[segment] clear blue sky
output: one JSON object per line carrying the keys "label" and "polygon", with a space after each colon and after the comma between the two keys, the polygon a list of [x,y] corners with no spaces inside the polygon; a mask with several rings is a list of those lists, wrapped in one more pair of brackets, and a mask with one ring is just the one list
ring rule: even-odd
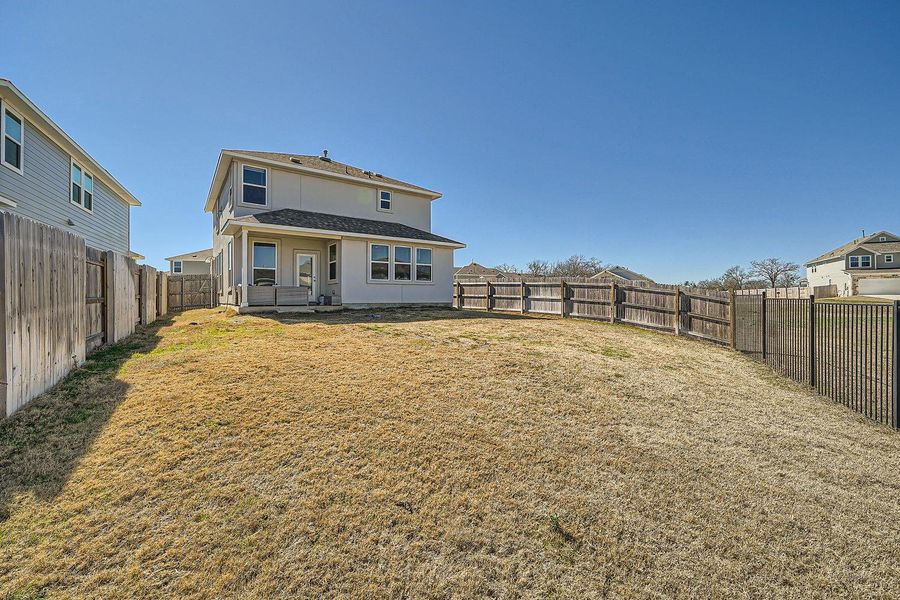
{"label": "clear blue sky", "polygon": [[433,210],[434,231],[467,242],[456,263],[524,263],[535,257],[555,259],[578,253],[629,266],[664,282],[715,276],[731,265],[771,255],[802,261],[869,230],[900,228],[900,2],[618,2],[558,3],[490,2],[334,2],[147,2],[141,3],[3,2],[4,38],[0,74],[11,79],[144,203],[132,212],[132,247],[159,267],[163,257],[211,245],[211,224],[202,207],[221,147],[314,153],[327,146],[333,158],[443,191]]}

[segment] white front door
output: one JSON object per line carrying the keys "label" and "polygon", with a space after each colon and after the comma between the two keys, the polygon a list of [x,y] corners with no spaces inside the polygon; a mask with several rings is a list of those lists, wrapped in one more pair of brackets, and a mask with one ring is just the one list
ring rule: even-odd
{"label": "white front door", "polygon": [[309,301],[313,302],[317,301],[318,295],[318,281],[317,258],[315,254],[301,253],[295,254],[295,274],[297,286],[307,286],[309,290]]}

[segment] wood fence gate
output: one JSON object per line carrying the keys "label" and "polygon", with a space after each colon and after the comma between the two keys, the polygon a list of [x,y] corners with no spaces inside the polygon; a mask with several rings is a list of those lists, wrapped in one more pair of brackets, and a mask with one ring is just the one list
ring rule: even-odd
{"label": "wood fence gate", "polygon": [[184,310],[192,308],[210,308],[218,305],[218,298],[216,294],[217,286],[217,276],[205,275],[169,275],[168,280],[168,310]]}

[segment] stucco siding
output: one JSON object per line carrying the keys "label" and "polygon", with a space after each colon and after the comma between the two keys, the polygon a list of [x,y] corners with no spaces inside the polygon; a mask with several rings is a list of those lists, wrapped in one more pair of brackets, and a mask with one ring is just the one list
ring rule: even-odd
{"label": "stucco siding", "polygon": [[[0,165],[0,195],[16,202],[17,206],[13,208],[0,205],[4,210],[70,231],[85,238],[88,245],[104,250],[109,249],[124,253],[129,251],[130,206],[99,179],[94,172],[93,212],[87,212],[70,201],[70,156],[26,120],[24,131],[23,175]],[[67,224],[70,219],[75,226]]]}

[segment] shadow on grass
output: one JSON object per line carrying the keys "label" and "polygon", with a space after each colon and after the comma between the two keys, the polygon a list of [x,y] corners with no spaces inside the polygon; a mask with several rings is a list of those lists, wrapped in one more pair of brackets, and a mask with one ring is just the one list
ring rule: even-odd
{"label": "shadow on grass", "polygon": [[350,324],[379,322],[394,323],[457,320],[480,319],[514,320],[531,319],[540,315],[508,312],[477,310],[459,310],[451,308],[429,307],[366,309],[350,309],[337,312],[317,313],[255,313],[251,316],[273,320],[285,324],[312,322],[327,324]]}
{"label": "shadow on grass", "polygon": [[128,385],[116,378],[124,362],[134,355],[149,352],[159,343],[159,328],[172,322],[169,317],[147,326],[139,327],[133,335],[118,344],[101,349],[88,356],[86,362],[49,391],[33,400],[8,419],[0,421],[0,523],[8,518],[12,497],[29,491],[42,500],[52,499],[61,491],[71,473],[99,433],[117,406],[125,397]]}

